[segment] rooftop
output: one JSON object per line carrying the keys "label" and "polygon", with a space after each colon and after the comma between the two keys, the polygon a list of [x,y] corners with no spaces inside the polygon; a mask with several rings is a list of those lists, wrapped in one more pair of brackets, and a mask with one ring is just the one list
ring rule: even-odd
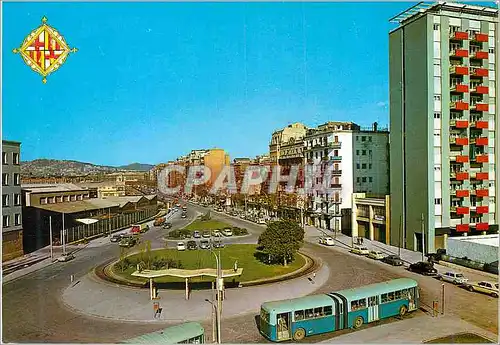
{"label": "rooftop", "polygon": [[29,191],[32,193],[49,193],[67,191],[85,191],[85,189],[77,185],[69,183],[62,183],[60,184],[21,184],[21,189]]}
{"label": "rooftop", "polygon": [[118,207],[119,204],[103,200],[97,199],[92,199],[88,200],[84,200],[72,202],[68,202],[51,204],[39,205],[34,207],[49,211],[61,213],[76,213],[101,209],[114,207]]}

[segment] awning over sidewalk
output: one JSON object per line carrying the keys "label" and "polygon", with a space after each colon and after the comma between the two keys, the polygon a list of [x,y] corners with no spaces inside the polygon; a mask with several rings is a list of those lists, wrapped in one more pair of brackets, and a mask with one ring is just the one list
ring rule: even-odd
{"label": "awning over sidewalk", "polygon": [[96,219],[88,218],[85,218],[81,219],[77,219],[75,220],[79,222],[87,225],[92,224],[98,222],[98,220]]}
{"label": "awning over sidewalk", "polygon": [[[217,276],[217,269],[207,268],[205,269],[192,270],[178,269],[150,270],[136,271],[130,275],[137,277],[148,278],[148,279],[157,278],[165,276],[169,276],[181,278],[190,278],[195,277],[208,276],[216,278]],[[226,278],[238,276],[242,275],[243,268],[239,268],[235,271],[234,269],[222,270],[222,278]]]}

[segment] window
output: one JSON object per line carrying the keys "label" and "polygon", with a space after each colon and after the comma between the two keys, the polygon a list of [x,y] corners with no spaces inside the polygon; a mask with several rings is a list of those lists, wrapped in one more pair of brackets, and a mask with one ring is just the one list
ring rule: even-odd
{"label": "window", "polygon": [[325,316],[332,315],[332,306],[326,306],[322,309],[324,309],[324,312]]}
{"label": "window", "polygon": [[295,311],[294,318],[295,316],[295,321],[303,320],[304,318],[304,311],[302,310],[298,310],[300,311]]}
{"label": "window", "polygon": [[494,48],[492,47],[489,48],[489,53],[492,54],[494,54]]}
{"label": "window", "polygon": [[14,206],[20,206],[21,204],[21,195],[19,194],[14,194]]}
{"label": "window", "polygon": [[41,199],[40,197],[40,204],[47,204],[47,198],[46,197],[42,197]]}
{"label": "window", "polygon": [[395,291],[395,299],[397,300],[401,299],[401,291],[399,290],[397,291]]}
{"label": "window", "polygon": [[305,317],[306,319],[313,318],[314,316],[314,310],[312,309],[306,309],[305,312]]}
{"label": "window", "polygon": [[437,30],[435,31],[439,30],[439,24],[434,24],[433,26],[433,30]]}
{"label": "window", "polygon": [[260,316],[261,320],[265,321],[265,322],[269,323],[269,318],[270,314],[264,310],[262,308],[261,310],[261,314]]}
{"label": "window", "polygon": [[366,308],[366,299],[359,299],[361,300],[351,301],[351,309],[352,311],[361,309]]}
{"label": "window", "polygon": [[357,135],[356,137],[356,141],[359,141],[359,137]]}
{"label": "window", "polygon": [[385,303],[388,302],[388,298],[387,294],[382,294],[381,297],[381,303]]}
{"label": "window", "polygon": [[8,164],[8,154],[5,152],[3,152],[3,163],[4,165]]}
{"label": "window", "polygon": [[441,198],[435,198],[434,203],[435,201],[435,205],[440,205],[441,203]]}
{"label": "window", "polygon": [[63,197],[62,196],[58,196],[56,202],[58,203],[63,202]]}
{"label": "window", "polygon": [[5,228],[10,226],[10,219],[9,215],[3,215],[3,227]]}
{"label": "window", "polygon": [[441,100],[441,96],[439,95],[434,95],[434,100],[439,100],[437,101]]}
{"label": "window", "polygon": [[372,163],[369,164],[369,169],[372,169]]}
{"label": "window", "polygon": [[368,305],[369,307],[378,305],[378,296],[373,296],[375,297],[369,297],[368,300]]}
{"label": "window", "polygon": [[369,154],[371,157],[372,153],[372,150],[369,150]]}
{"label": "window", "polygon": [[367,164],[365,163],[362,164],[362,169],[366,169],[367,168]]}
{"label": "window", "polygon": [[3,194],[2,197],[2,207],[6,207],[9,206],[9,195],[7,194]]}
{"label": "window", "polygon": [[67,202],[69,201],[69,197],[70,196],[66,195],[64,196],[63,197],[64,201]]}
{"label": "window", "polygon": [[368,137],[368,141],[371,142],[372,142],[372,137]]}
{"label": "window", "polygon": [[362,155],[366,155],[366,150],[362,150]]}
{"label": "window", "polygon": [[70,198],[71,201],[76,201],[76,195],[71,195]]}
{"label": "window", "polygon": [[359,183],[360,183],[360,177],[357,177],[356,182]]}
{"label": "window", "polygon": [[366,136],[362,136],[361,139],[362,142],[365,142],[366,140]]}
{"label": "window", "polygon": [[369,179],[369,182],[373,182],[373,178],[371,177],[367,178]]}
{"label": "window", "polygon": [[357,163],[356,166],[357,169],[360,169],[360,163]]}
{"label": "window", "polygon": [[367,180],[367,178],[366,177],[362,177],[362,182],[366,182]]}
{"label": "window", "polygon": [[15,213],[15,224],[16,226],[21,225],[21,214],[17,213],[16,215]]}
{"label": "window", "polygon": [[434,112],[434,117],[435,119],[439,119],[441,115],[440,112]]}
{"label": "window", "polygon": [[359,155],[359,150],[356,150],[356,155],[360,156]]}
{"label": "window", "polygon": [[15,186],[19,186],[20,184],[20,174],[18,173],[14,173],[14,184]]}
{"label": "window", "polygon": [[82,196],[81,194],[77,196],[77,200],[83,200],[83,194]]}
{"label": "window", "polygon": [[389,292],[388,295],[388,300],[390,301],[394,301],[394,292]]}
{"label": "window", "polygon": [[318,307],[320,308],[314,308],[314,316],[317,317],[322,317],[324,316],[323,307]]}
{"label": "window", "polygon": [[48,199],[48,203],[51,204],[55,203],[55,197],[48,197],[50,198],[46,198]]}
{"label": "window", "polygon": [[19,153],[15,152],[13,154],[13,163],[14,165],[18,165],[20,164],[19,159]]}
{"label": "window", "polygon": [[339,153],[339,151],[338,150],[334,150],[334,157],[338,157]]}
{"label": "window", "polygon": [[8,186],[9,184],[9,174],[7,173],[2,173],[2,185],[4,186]]}
{"label": "window", "polygon": [[337,136],[334,137],[334,142],[337,143],[338,143],[338,141],[339,137]]}

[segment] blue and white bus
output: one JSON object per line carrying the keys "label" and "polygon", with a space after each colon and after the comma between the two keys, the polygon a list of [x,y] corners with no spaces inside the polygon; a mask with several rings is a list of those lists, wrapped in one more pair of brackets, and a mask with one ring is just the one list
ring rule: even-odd
{"label": "blue and white bus", "polygon": [[419,299],[418,285],[416,281],[408,278],[403,278],[381,283],[373,284],[357,288],[343,290],[326,294],[314,295],[293,299],[263,303],[261,307],[260,322],[260,333],[271,341],[301,340],[307,336],[351,328],[356,329],[367,323],[399,315],[403,316],[408,312],[418,309]]}

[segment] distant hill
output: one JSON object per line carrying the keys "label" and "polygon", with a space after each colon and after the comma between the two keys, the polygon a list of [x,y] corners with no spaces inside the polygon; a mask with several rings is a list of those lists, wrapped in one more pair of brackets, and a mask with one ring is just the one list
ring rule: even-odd
{"label": "distant hill", "polygon": [[97,165],[90,163],[68,160],[40,159],[36,159],[36,160],[21,162],[21,172],[23,176],[73,176],[93,174],[118,172],[123,171],[149,171],[154,165],[135,163],[118,167]]}

